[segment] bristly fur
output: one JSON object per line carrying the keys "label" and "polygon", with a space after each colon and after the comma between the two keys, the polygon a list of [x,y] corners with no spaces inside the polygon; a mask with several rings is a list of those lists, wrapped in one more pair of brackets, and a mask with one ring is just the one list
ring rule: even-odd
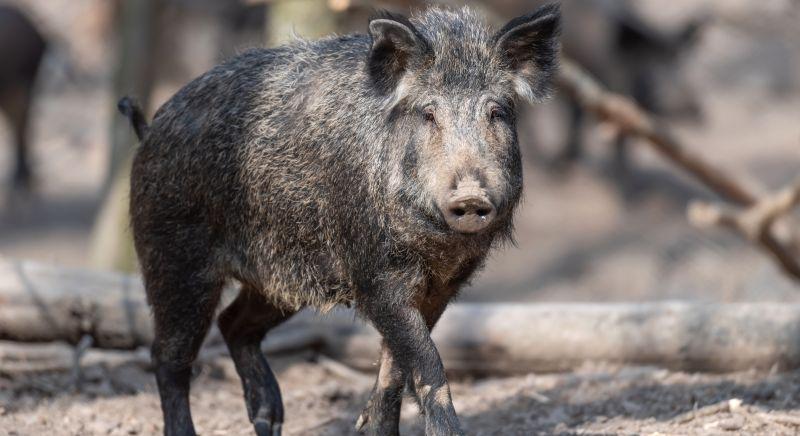
{"label": "bristly fur", "polygon": [[[132,166],[130,207],[135,243],[155,321],[154,358],[162,401],[178,402],[164,409],[168,428],[187,422],[183,390],[188,391],[187,363],[193,359],[212,318],[224,283],[233,278],[244,285],[238,300],[222,314],[220,327],[244,380],[254,369],[239,366],[255,365],[264,374],[266,362],[237,357],[244,343],[252,351],[266,330],[255,326],[256,321],[272,326],[304,306],[323,308],[350,302],[379,328],[398,363],[412,369],[414,352],[427,372],[422,380],[435,388],[445,382],[438,356],[430,351],[427,322],[434,323],[446,305],[483,264],[491,249],[511,240],[512,218],[522,192],[522,168],[516,132],[517,81],[526,79],[537,97],[546,86],[553,43],[554,33],[545,28],[512,33],[543,53],[541,58],[497,48],[498,37],[470,10],[430,9],[409,19],[382,12],[368,35],[333,36],[315,41],[297,40],[275,49],[254,49],[214,68],[185,86],[158,110],[148,130],[137,107],[124,98],[120,106],[143,139]],[[493,205],[497,215],[479,234],[456,232],[443,217],[443,203],[465,179]],[[427,404],[426,415],[437,422],[442,434],[459,433],[452,405]],[[246,389],[269,382],[261,379],[244,384]],[[436,110],[435,122],[423,116],[425,110]],[[248,406],[253,414],[260,406],[255,398]]]}
{"label": "bristly fur", "polygon": [[[189,219],[206,223],[203,233],[216,235],[207,263],[226,265],[225,273],[258,286],[279,304],[296,307],[308,304],[319,306],[351,300],[364,265],[355,265],[360,253],[346,253],[361,244],[379,252],[418,237],[417,246],[439,247],[432,257],[438,259],[449,257],[454,244],[468,244],[463,256],[484,255],[491,242],[508,239],[510,226],[482,237],[464,237],[439,230],[441,223],[392,218],[403,199],[424,205],[429,215],[436,215],[427,193],[419,191],[420,186],[405,184],[396,197],[386,197],[387,179],[396,146],[386,148],[378,144],[402,144],[386,126],[373,90],[365,85],[361,66],[369,50],[370,39],[359,34],[310,41],[300,40],[272,50],[254,49],[216,68],[186,86],[157,112],[149,134],[135,160],[131,198],[134,228],[147,278],[150,250],[160,245],[174,245],[173,235],[163,242],[153,240],[154,214],[169,222]],[[454,95],[464,95],[511,80],[493,46],[494,35],[475,13],[466,8],[459,10],[431,9],[406,21],[385,12],[376,16],[400,20],[430,46],[435,62],[417,74],[411,98],[422,99],[423,86],[447,89]],[[147,127],[136,107],[124,98],[120,105],[141,137]],[[339,220],[357,220],[362,228],[375,228],[375,235],[340,226]],[[521,180],[512,180],[514,193],[521,189]],[[200,241],[190,237],[185,243],[198,245]],[[330,215],[321,221],[319,214],[330,210]],[[397,228],[408,228],[408,233],[396,234]],[[342,186],[354,191],[342,196]],[[325,260],[326,266],[315,261],[315,256]],[[293,216],[292,222],[285,222],[282,216]]]}

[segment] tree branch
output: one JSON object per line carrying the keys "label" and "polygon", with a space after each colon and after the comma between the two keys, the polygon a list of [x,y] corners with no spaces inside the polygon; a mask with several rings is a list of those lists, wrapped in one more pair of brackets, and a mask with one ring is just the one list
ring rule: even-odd
{"label": "tree branch", "polygon": [[792,185],[788,186],[773,194],[763,196],[748,208],[738,210],[720,205],[703,202],[694,202],[689,206],[688,215],[691,222],[699,227],[719,226],[728,228],[740,234],[748,240],[765,248],[779,263],[783,269],[794,276],[800,277],[800,270],[796,259],[790,248],[785,247],[771,235],[772,226],[778,219],[790,213],[800,202],[800,178]]}
{"label": "tree branch", "polygon": [[758,245],[775,259],[785,273],[800,282],[800,263],[792,251],[775,238],[771,231],[772,225],[779,217],[788,213],[798,202],[798,184],[781,191],[775,196],[764,196],[755,193],[738,181],[690,151],[674,136],[669,128],[655,120],[628,98],[605,90],[596,80],[572,61],[563,58],[557,81],[559,86],[573,98],[586,110],[602,120],[613,123],[625,134],[643,139],[663,156],[686,171],[722,198],[740,207],[747,208],[743,213],[717,206],[693,204],[689,209],[690,220],[694,223],[719,225],[734,229],[743,234],[746,239]]}

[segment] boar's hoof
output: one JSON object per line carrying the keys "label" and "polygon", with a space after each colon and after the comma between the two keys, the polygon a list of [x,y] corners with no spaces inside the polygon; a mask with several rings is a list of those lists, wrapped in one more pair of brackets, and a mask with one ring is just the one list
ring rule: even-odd
{"label": "boar's hoof", "polygon": [[281,423],[274,423],[268,420],[261,418],[257,418],[253,423],[255,430],[257,436],[281,436]]}

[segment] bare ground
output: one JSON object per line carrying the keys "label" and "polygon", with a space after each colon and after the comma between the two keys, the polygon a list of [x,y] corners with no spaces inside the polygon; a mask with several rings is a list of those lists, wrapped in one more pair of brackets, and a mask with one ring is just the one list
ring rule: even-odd
{"label": "bare ground", "polygon": [[[469,435],[596,434],[705,435],[720,434],[796,434],[800,428],[800,372],[770,373],[747,372],[719,375],[676,372],[650,367],[621,367],[589,363],[575,372],[560,374],[534,374],[486,379],[453,379],[454,403]],[[9,356],[20,357],[20,353],[6,353],[0,371],[0,435],[141,435],[160,434],[161,414],[153,377],[146,362],[146,351],[130,352],[90,352],[83,366],[83,384],[76,390],[71,368],[44,368],[43,361],[15,362]],[[372,378],[310,353],[272,359],[282,387],[286,409],[285,435],[349,435],[370,390]],[[193,413],[200,435],[230,435],[253,434],[246,415],[239,381],[229,357],[217,355],[200,359],[192,392]],[[404,402],[401,430],[404,435],[422,435],[423,427],[412,400]],[[19,346],[0,343],[0,348]]]}

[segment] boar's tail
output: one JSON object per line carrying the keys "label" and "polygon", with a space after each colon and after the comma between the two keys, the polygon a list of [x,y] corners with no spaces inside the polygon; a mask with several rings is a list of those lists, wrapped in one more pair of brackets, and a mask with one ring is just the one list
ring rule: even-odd
{"label": "boar's tail", "polygon": [[138,139],[141,141],[149,128],[141,108],[135,100],[127,96],[125,96],[119,101],[117,106],[120,112],[128,118],[133,128]]}

